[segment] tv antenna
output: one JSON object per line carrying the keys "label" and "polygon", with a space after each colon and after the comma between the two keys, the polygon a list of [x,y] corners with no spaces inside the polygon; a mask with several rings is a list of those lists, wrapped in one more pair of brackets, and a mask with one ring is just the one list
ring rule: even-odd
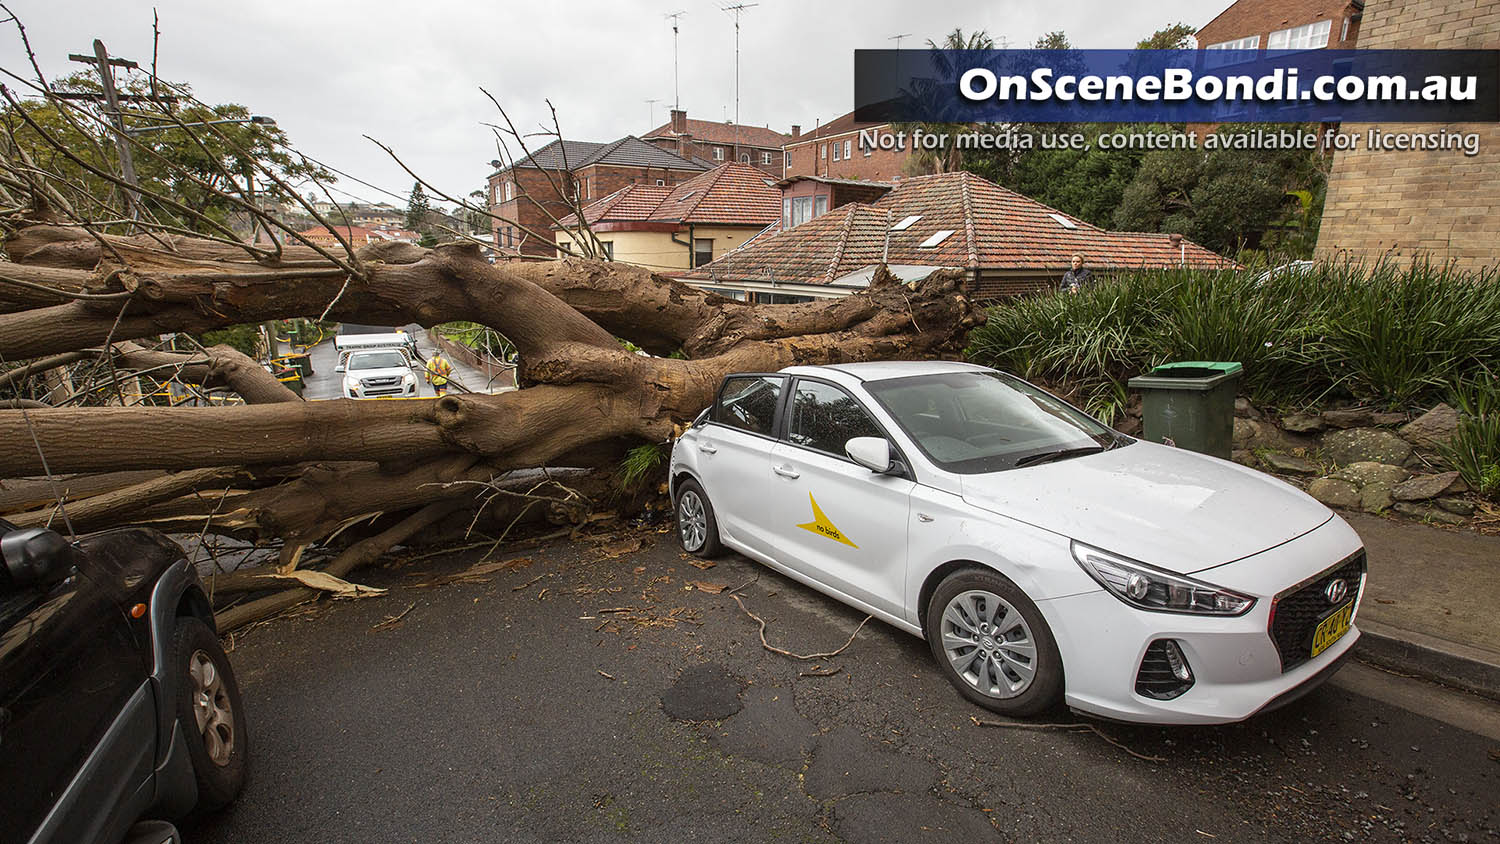
{"label": "tv antenna", "polygon": [[688,12],[681,10],[676,12],[664,15],[665,19],[670,19],[672,23],[673,39],[674,71],[674,91],[673,110],[680,110],[680,99],[678,87],[678,51],[679,19]]}
{"label": "tv antenna", "polygon": [[913,35],[910,33],[904,33],[891,36],[886,40],[893,40],[895,43],[895,48],[898,52],[900,49],[900,45],[902,40]]}
{"label": "tv antenna", "polygon": [[648,105],[648,127],[654,127],[654,105],[662,100],[655,98],[654,98],[644,100]]}
{"label": "tv antenna", "polygon": [[759,5],[758,3],[738,3],[733,5],[722,7],[723,11],[733,14],[735,31],[734,116],[735,131],[734,136],[734,158],[738,161],[739,151],[739,127],[740,123],[739,110],[739,74],[740,52],[739,44],[740,36],[740,22],[742,14],[749,9]]}

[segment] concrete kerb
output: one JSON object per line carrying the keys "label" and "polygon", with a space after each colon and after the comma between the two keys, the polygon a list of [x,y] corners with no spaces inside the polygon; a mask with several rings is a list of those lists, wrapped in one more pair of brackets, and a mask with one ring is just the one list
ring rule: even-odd
{"label": "concrete kerb", "polygon": [[1362,635],[1354,647],[1355,654],[1364,661],[1402,673],[1434,681],[1495,700],[1500,700],[1500,654],[1366,619],[1356,621]]}

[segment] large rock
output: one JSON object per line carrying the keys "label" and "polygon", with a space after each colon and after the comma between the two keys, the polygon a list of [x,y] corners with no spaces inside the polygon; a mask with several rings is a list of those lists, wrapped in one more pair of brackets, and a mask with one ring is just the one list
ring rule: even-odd
{"label": "large rock", "polygon": [[1399,432],[1403,438],[1417,446],[1428,449],[1434,449],[1450,440],[1458,427],[1459,418],[1456,410],[1445,403],[1438,405],[1411,422],[1400,428]]}
{"label": "large rock", "polygon": [[1330,432],[1322,439],[1322,448],[1328,459],[1336,465],[1343,466],[1361,462],[1374,462],[1398,466],[1404,464],[1412,455],[1412,446],[1403,439],[1388,431],[1374,428],[1355,428]]}
{"label": "large rock", "polygon": [[1419,475],[1395,486],[1392,491],[1393,498],[1398,501],[1424,501],[1439,497],[1450,490],[1459,477],[1458,472],[1450,472],[1428,475]]}
{"label": "large rock", "polygon": [[1371,484],[1380,484],[1390,488],[1410,477],[1411,473],[1403,467],[1373,462],[1356,462],[1331,475],[1335,478],[1348,481],[1362,488]]}
{"label": "large rock", "polygon": [[1472,516],[1476,511],[1476,504],[1461,498],[1456,498],[1446,497],[1435,499],[1437,506],[1452,513],[1463,516]]}
{"label": "large rock", "polygon": [[1318,466],[1305,459],[1298,457],[1277,452],[1269,452],[1262,455],[1261,459],[1271,470],[1285,474],[1314,475],[1318,474],[1320,470]]}
{"label": "large rock", "polygon": [[1321,416],[1304,413],[1296,413],[1282,418],[1281,425],[1287,431],[1295,433],[1313,433],[1321,430],[1325,427]]}
{"label": "large rock", "polygon": [[1308,493],[1317,500],[1331,507],[1353,508],[1361,506],[1361,498],[1360,493],[1351,482],[1325,477],[1313,481],[1308,488]]}
{"label": "large rock", "polygon": [[1369,408],[1351,408],[1343,409],[1328,410],[1321,413],[1321,420],[1328,426],[1343,429],[1362,427],[1368,427],[1374,424],[1373,413]]}
{"label": "large rock", "polygon": [[1363,487],[1360,491],[1360,508],[1366,512],[1374,514],[1379,514],[1390,508],[1393,503],[1390,486],[1383,483],[1371,483]]}
{"label": "large rock", "polygon": [[1376,412],[1372,414],[1372,424],[1376,426],[1395,426],[1403,424],[1407,421],[1407,414],[1400,412]]}
{"label": "large rock", "polygon": [[1455,525],[1466,524],[1467,520],[1462,516],[1439,509],[1415,503],[1398,501],[1394,504],[1392,509],[1396,512],[1412,518],[1440,524]]}
{"label": "large rock", "polygon": [[1246,397],[1237,397],[1235,401],[1235,407],[1234,412],[1236,417],[1254,420],[1260,420],[1262,416],[1261,412],[1252,405]]}

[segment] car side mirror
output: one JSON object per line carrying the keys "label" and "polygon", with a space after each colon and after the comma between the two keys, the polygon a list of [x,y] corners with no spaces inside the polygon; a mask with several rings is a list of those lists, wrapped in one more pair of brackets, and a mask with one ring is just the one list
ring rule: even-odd
{"label": "car side mirror", "polygon": [[335,373],[342,373],[346,371],[346,365],[340,364],[335,367]]}
{"label": "car side mirror", "polygon": [[11,583],[18,587],[44,586],[62,580],[70,574],[74,566],[74,550],[65,538],[57,532],[41,528],[30,528],[10,531],[0,538],[0,555]]}
{"label": "car side mirror", "polygon": [[846,441],[846,454],[856,463],[878,473],[890,472],[893,463],[890,445],[886,439],[878,437],[857,437]]}

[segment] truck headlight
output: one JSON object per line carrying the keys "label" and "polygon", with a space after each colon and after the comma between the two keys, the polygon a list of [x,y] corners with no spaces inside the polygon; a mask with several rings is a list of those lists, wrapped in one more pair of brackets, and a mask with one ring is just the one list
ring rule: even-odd
{"label": "truck headlight", "polygon": [[416,377],[412,372],[407,372],[403,377],[403,385],[409,386],[416,383]]}
{"label": "truck headlight", "polygon": [[1071,545],[1072,554],[1076,562],[1108,591],[1128,604],[1150,611],[1221,616],[1239,616],[1249,611],[1256,599],[1191,578],[1166,572],[1142,563],[1075,541]]}

